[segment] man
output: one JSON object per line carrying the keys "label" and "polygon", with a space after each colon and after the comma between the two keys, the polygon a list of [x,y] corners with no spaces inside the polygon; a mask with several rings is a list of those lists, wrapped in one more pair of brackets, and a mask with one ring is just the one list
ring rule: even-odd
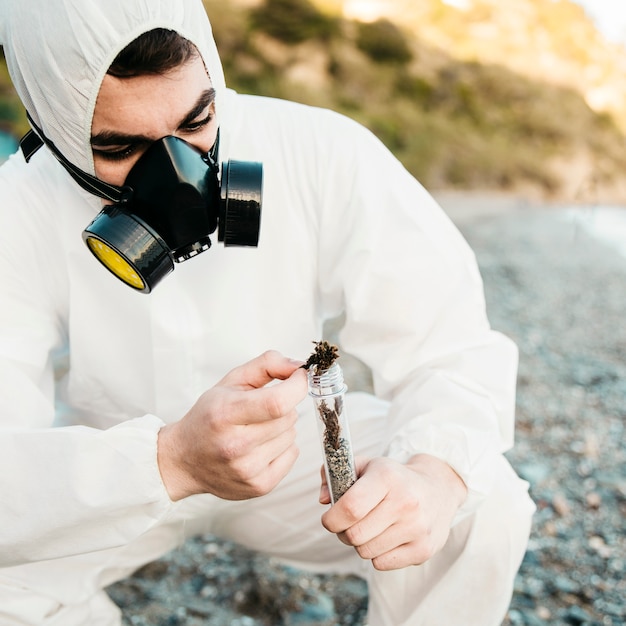
{"label": "man", "polygon": [[[515,575],[526,546],[533,507],[525,488],[501,455],[512,443],[516,351],[511,342],[488,327],[477,264],[464,241],[429,195],[367,130],[333,112],[228,91],[201,0],[3,0],[0,10],[0,36],[15,85],[44,147],[13,156],[0,170],[0,486],[0,624],[119,625],[119,612],[101,590],[198,532],[215,532],[309,570],[355,572],[369,580],[369,625],[498,625],[506,612]],[[213,198],[185,169],[199,164],[219,193],[228,195],[224,165],[216,183],[215,163],[263,163],[262,210],[258,247],[225,247],[196,238],[172,274],[171,251],[161,256],[166,268],[147,274],[97,235],[119,220],[149,241],[150,250],[172,247],[160,228],[185,229],[199,210],[192,201],[140,212],[144,190],[158,204],[154,186],[179,174],[176,190]],[[358,459],[358,482],[331,508],[327,487],[320,484],[321,448],[302,364],[327,319],[345,313],[342,347],[372,367],[377,397],[348,392],[346,406]]]}

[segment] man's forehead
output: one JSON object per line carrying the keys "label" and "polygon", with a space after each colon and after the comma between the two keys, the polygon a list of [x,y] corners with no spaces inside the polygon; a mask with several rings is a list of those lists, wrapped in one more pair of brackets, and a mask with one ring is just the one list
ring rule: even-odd
{"label": "man's forehead", "polygon": [[215,98],[215,92],[202,60],[198,59],[163,74],[149,74],[126,78],[122,78],[106,75],[102,82],[96,103],[92,124],[92,135],[113,129],[130,131],[134,128],[148,127],[154,124],[171,126],[180,124],[198,105],[201,100],[207,107]]}

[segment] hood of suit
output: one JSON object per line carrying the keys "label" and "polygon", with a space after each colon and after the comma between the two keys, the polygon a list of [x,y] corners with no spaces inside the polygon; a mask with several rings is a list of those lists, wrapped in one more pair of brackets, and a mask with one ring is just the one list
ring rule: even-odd
{"label": "hood of suit", "polygon": [[201,0],[3,0],[0,4],[0,42],[3,46],[9,71],[16,90],[32,119],[68,160],[81,169],[92,174],[94,170],[90,141],[93,114],[100,86],[108,68],[119,52],[139,35],[155,28],[173,29],[196,45],[202,57],[216,92],[216,112],[219,120],[225,89],[224,75],[207,14]]}

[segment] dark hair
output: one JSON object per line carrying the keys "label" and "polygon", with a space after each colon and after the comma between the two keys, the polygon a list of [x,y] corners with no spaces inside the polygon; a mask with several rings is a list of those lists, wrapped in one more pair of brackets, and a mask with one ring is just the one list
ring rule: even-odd
{"label": "dark hair", "polygon": [[168,29],[159,28],[144,33],[131,42],[118,54],[106,73],[119,78],[126,78],[150,74],[161,74],[180,66],[200,55],[194,44],[176,32]]}

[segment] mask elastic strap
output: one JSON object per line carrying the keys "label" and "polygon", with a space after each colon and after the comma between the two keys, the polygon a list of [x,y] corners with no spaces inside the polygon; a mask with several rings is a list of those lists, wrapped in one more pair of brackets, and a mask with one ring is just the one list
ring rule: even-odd
{"label": "mask elastic strap", "polygon": [[202,156],[203,161],[207,164],[212,171],[216,173],[219,172],[219,166],[218,162],[219,154],[220,132],[220,128],[218,127],[217,135],[216,140],[211,148],[208,153]]}
{"label": "mask elastic strap", "polygon": [[48,139],[27,113],[28,120],[34,130],[29,130],[20,141],[20,147],[27,162],[31,159],[34,154],[45,144],[51,151],[55,157],[77,183],[86,191],[103,199],[111,201],[117,204],[123,204],[129,200],[133,192],[130,187],[120,187],[109,184],[83,171],[67,160],[50,139]]}

